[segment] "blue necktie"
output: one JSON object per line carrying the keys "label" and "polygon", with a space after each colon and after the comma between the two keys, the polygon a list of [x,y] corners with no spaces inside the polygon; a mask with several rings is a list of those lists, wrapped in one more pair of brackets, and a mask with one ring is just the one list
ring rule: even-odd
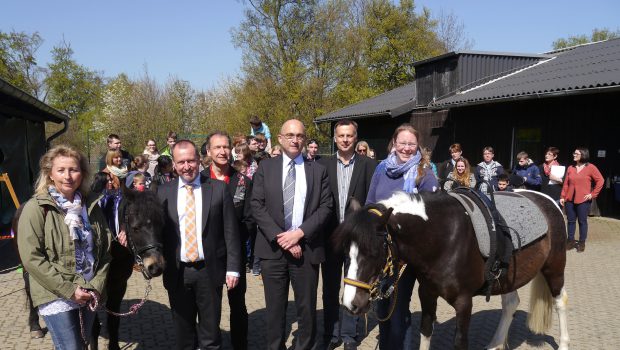
{"label": "blue necktie", "polygon": [[285,230],[287,231],[291,228],[292,224],[294,202],[295,188],[295,178],[296,174],[295,169],[295,160],[290,160],[289,167],[287,175],[285,179],[283,191],[284,214]]}

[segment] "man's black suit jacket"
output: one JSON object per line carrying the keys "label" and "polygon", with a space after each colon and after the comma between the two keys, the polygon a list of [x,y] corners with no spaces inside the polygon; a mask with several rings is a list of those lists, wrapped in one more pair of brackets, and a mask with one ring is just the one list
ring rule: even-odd
{"label": "man's black suit jacket", "polygon": [[[258,225],[259,234],[257,234],[255,245],[255,255],[263,259],[278,259],[282,257],[284,252],[277,243],[276,236],[284,231],[284,216],[282,183],[283,169],[283,156],[262,160],[253,178],[254,186],[251,200],[253,217]],[[324,247],[324,228],[331,214],[333,203],[326,170],[324,166],[316,162],[304,162],[307,189],[303,222],[300,227],[304,233],[304,237],[299,243],[303,251],[303,256],[313,264],[318,264],[325,260]]]}
{"label": "man's black suit jacket", "polygon": [[[350,200],[354,197],[361,205],[365,204],[370,185],[377,163],[374,159],[359,154],[355,156],[353,172],[351,175],[351,179],[347,196],[347,203],[345,203],[345,208],[348,207]],[[329,183],[333,198],[333,214],[331,218],[328,232],[331,233],[338,225],[340,221],[340,213],[339,206],[340,204],[337,169],[338,163],[337,155],[322,158],[318,162],[326,167],[329,179]]]}
{"label": "man's black suit jacket", "polygon": [[[231,195],[225,183],[199,174],[202,194],[202,239],[205,264],[209,277],[215,288],[225,283],[225,276],[227,271],[243,273],[239,248],[240,244],[238,225]],[[177,206],[179,178],[175,178],[174,180],[158,187],[158,196],[164,208],[165,214],[164,243],[164,256],[166,260],[166,267],[163,274],[164,287],[169,290],[177,287],[183,280],[180,257],[181,237]]]}

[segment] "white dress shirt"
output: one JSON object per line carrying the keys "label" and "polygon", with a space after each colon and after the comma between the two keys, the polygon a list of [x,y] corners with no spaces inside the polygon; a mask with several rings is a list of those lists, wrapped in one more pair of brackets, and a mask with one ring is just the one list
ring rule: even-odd
{"label": "white dress shirt", "polygon": [[[185,233],[186,219],[187,215],[185,211],[188,190],[184,187],[188,184],[182,177],[179,177],[178,187],[177,206],[179,221],[179,226],[181,237],[180,259],[184,262],[191,262],[186,255],[185,238]],[[191,184],[194,189],[195,206],[196,228],[196,238],[198,246],[198,252],[199,256],[197,260],[204,260],[204,254],[202,238],[202,225],[203,221],[202,214],[202,193],[200,183],[200,176],[197,176]]]}
{"label": "white dress shirt", "polygon": [[[300,154],[294,159],[295,163],[295,192],[293,208],[292,226],[291,226],[290,230],[295,230],[303,223],[304,211],[307,189],[306,177],[303,156]],[[289,158],[284,152],[282,155],[283,161],[282,165],[283,169],[282,180],[282,188],[284,189],[285,180],[289,170],[291,158]]]}

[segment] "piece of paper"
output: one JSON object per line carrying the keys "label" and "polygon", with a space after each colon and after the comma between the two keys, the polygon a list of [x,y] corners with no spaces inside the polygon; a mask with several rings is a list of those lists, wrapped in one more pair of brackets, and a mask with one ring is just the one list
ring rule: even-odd
{"label": "piece of paper", "polygon": [[[552,167],[551,165],[550,175],[552,175],[555,177],[559,178],[563,178],[565,173],[566,168],[565,166],[553,165]],[[561,182],[551,180],[550,179],[549,184],[560,184]]]}

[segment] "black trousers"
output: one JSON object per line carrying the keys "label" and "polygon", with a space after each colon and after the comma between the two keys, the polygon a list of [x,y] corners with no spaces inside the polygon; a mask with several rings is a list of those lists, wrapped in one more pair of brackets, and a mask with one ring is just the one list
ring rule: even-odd
{"label": "black trousers", "polygon": [[261,260],[261,264],[267,313],[267,349],[272,350],[286,350],[285,343],[286,313],[288,301],[289,283],[293,286],[298,324],[298,329],[294,347],[297,350],[309,350],[314,348],[316,341],[316,313],[318,274],[319,264],[311,264],[306,258],[296,259],[285,252],[285,256],[279,259],[267,260]]}
{"label": "black trousers", "polygon": [[245,271],[241,271],[239,281],[237,286],[227,292],[230,310],[230,333],[232,346],[234,350],[245,350],[248,346],[248,314],[245,300],[245,296],[247,288],[247,281]]}
{"label": "black trousers", "polygon": [[348,268],[349,262],[342,253],[335,253],[326,247],[326,260],[321,265],[321,272],[323,280],[323,290],[324,324],[324,338],[328,343],[329,341],[336,342],[341,340],[345,343],[357,343],[357,327],[359,320],[359,316],[353,315],[344,310],[341,312],[339,295],[340,291],[343,271],[343,266],[345,273]]}
{"label": "black trousers", "polygon": [[[173,289],[168,290],[170,304],[173,316],[176,334],[176,348],[180,350],[195,350],[198,346],[201,350],[210,349],[221,349],[221,332],[219,327],[221,318],[221,303],[223,287],[214,285],[202,261],[189,266],[182,265],[182,281]],[[198,323],[195,321],[198,316]]]}

